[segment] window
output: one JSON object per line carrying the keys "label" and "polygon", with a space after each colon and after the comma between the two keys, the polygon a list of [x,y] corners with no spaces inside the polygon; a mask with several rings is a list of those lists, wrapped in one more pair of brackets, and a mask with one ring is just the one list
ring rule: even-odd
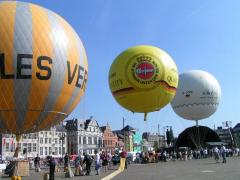
{"label": "window", "polygon": [[43,144],[43,138],[40,138],[40,144]]}
{"label": "window", "polygon": [[59,144],[61,144],[61,139],[59,137]]}
{"label": "window", "polygon": [[55,149],[54,154],[57,155],[58,153],[58,148],[56,146]]}
{"label": "window", "polygon": [[82,144],[82,136],[79,136],[79,144]]}
{"label": "window", "polygon": [[30,143],[28,143],[28,150],[26,151],[31,152],[32,152],[32,144]]}
{"label": "window", "polygon": [[40,147],[40,154],[42,157],[43,153],[43,147]]}
{"label": "window", "polygon": [[33,152],[36,152],[37,151],[36,144],[37,143],[33,143]]}
{"label": "window", "polygon": [[6,143],[6,152],[9,152],[9,143]]}
{"label": "window", "polygon": [[94,144],[97,145],[97,137],[94,137]]}
{"label": "window", "polygon": [[49,143],[48,142],[48,138],[45,138],[45,144]]}
{"label": "window", "polygon": [[51,144],[51,140],[53,139],[49,138],[49,144]]}
{"label": "window", "polygon": [[45,147],[45,155],[48,155],[48,149],[49,148]]}
{"label": "window", "polygon": [[101,146],[102,148],[102,138],[99,138],[98,143],[100,148]]}
{"label": "window", "polygon": [[23,149],[27,148],[27,143],[23,143]]}
{"label": "window", "polygon": [[52,153],[52,149],[53,148],[49,147],[49,155],[53,154]]}
{"label": "window", "polygon": [[88,144],[92,144],[92,137],[88,137]]}
{"label": "window", "polygon": [[61,155],[61,147],[59,147],[59,155]]}
{"label": "window", "polygon": [[84,135],[83,140],[83,144],[86,144],[86,137]]}

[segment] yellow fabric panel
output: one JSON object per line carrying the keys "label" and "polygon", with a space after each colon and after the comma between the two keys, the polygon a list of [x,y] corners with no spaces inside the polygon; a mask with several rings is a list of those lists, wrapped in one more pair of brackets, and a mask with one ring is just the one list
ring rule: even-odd
{"label": "yellow fabric panel", "polygon": [[[78,64],[79,66],[79,57],[80,55],[77,46],[77,41],[74,35],[74,33],[72,29],[69,24],[59,16],[55,16],[57,17],[57,19],[64,29],[64,31],[69,40],[67,50],[67,59],[69,62],[70,60],[70,67],[71,73],[72,75],[75,65]],[[61,112],[63,112],[64,107],[70,99],[75,88],[76,87],[75,84],[77,80],[78,75],[76,71],[76,73],[73,80],[71,84],[68,84],[68,71],[66,71],[63,85],[62,89],[60,93],[57,101],[52,111]],[[56,116],[54,116],[51,114],[49,114],[46,119],[42,123],[40,128],[47,124],[52,124]],[[67,67],[67,60],[65,66],[66,65]]]}
{"label": "yellow fabric panel", "polygon": [[[51,29],[51,28],[46,11],[42,8],[38,6],[34,5],[31,4],[30,7],[32,15],[33,42],[33,52],[32,75],[33,73],[32,79],[32,83],[31,90],[29,94],[28,102],[29,104],[29,110],[26,114],[24,122],[23,129],[28,129],[32,127],[36,122],[41,112],[42,111],[43,111],[51,81],[51,77],[49,80],[39,80],[36,75],[37,72],[39,72],[43,75],[45,75],[46,71],[41,71],[37,66],[37,58],[40,56],[47,56],[52,58],[53,54],[53,49],[50,35]],[[52,65],[48,62],[46,61],[42,61],[42,65],[50,67],[52,70]]]}
{"label": "yellow fabric panel", "polygon": [[54,119],[56,115],[55,113],[49,113],[46,119],[45,118],[43,122],[42,120],[42,123],[36,128],[39,130],[43,130],[48,128],[46,127],[49,127]]}
{"label": "yellow fabric panel", "polygon": [[[67,36],[69,39],[67,58],[70,62],[70,66],[71,72],[72,73],[76,64],[79,65],[79,61],[80,55],[77,46],[77,40],[73,31],[69,24],[61,18],[58,16],[59,21],[62,26],[63,26]],[[62,90],[60,94],[60,97],[57,102],[54,109],[56,111],[62,112],[64,107],[70,99],[75,88],[76,87],[75,84],[77,80],[78,76],[78,70],[71,84],[68,84],[68,75],[66,71],[64,83]]]}
{"label": "yellow fabric panel", "polygon": [[[16,2],[10,2],[6,1],[8,2],[2,2],[0,8],[0,20],[1,24],[0,29],[0,53],[4,53],[5,55],[5,70],[6,74],[14,74],[13,63],[13,58],[14,36],[14,26],[15,20],[16,6]],[[0,111],[5,110],[7,109],[11,111],[5,112],[1,112],[1,116],[8,129],[9,129],[14,132],[16,131],[16,114],[15,110],[14,89],[14,80],[12,79],[0,79],[0,88],[1,98],[4,98],[4,100],[1,100],[0,107]]]}
{"label": "yellow fabric panel", "polygon": [[16,126],[17,128],[16,123],[16,112],[14,111],[8,111],[1,113],[1,118],[5,120],[5,122],[4,122],[6,126],[11,133],[16,133]]}
{"label": "yellow fabric panel", "polygon": [[[81,98],[83,95],[85,91],[85,89],[81,89],[80,92],[76,98],[73,103],[67,111],[67,114],[70,114],[78,104],[80,102]],[[88,68],[87,57],[86,52],[84,48],[85,47],[80,47],[83,49],[84,55],[84,61],[83,59],[84,63],[84,68],[87,72],[88,73]],[[83,77],[87,79],[88,78],[88,74],[87,75],[87,77]],[[86,84],[84,84],[84,85],[86,89]]]}

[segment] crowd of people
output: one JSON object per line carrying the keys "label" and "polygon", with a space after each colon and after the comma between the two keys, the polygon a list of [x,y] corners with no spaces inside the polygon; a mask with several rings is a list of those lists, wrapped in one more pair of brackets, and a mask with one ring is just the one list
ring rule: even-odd
{"label": "crowd of people", "polygon": [[[240,152],[239,148],[227,148],[223,145],[218,147],[216,146],[212,148],[204,148],[192,150],[188,148],[182,148],[177,150],[161,149],[163,150],[145,152],[137,153],[135,158],[131,157],[129,159],[127,151],[122,151],[121,153],[117,153],[111,154],[113,153],[103,151],[99,152],[95,149],[94,155],[90,155],[85,152],[78,155],[73,159],[66,153],[63,159],[57,161],[52,157],[48,155],[46,163],[47,162],[49,166],[49,174],[50,180],[54,179],[55,170],[59,170],[59,166],[63,163],[64,167],[64,170],[66,177],[81,176],[87,176],[91,174],[91,167],[95,168],[96,175],[100,175],[100,168],[102,172],[108,171],[112,166],[116,164],[113,158],[119,157],[118,164],[120,160],[120,157],[126,159],[125,164],[126,169],[129,162],[136,163],[156,163],[162,161],[162,162],[173,161],[184,161],[194,159],[199,159],[210,158],[214,157],[217,163],[222,159],[222,163],[227,163],[227,157],[234,156],[240,156]],[[41,171],[40,166],[40,158],[38,155],[34,159],[34,165],[36,172]],[[72,170],[73,165],[74,167],[74,174]]]}
{"label": "crowd of people", "polygon": [[[102,171],[106,172],[106,171],[110,169],[112,165],[112,155],[110,152],[106,152],[104,151],[100,153],[96,150],[95,149],[94,156],[90,155],[85,152],[82,154],[77,155],[73,160],[70,155],[67,152],[65,155],[62,159],[57,160],[52,157],[53,156],[48,156],[45,162],[47,162],[50,168],[49,169],[49,178],[50,180],[54,180],[55,171],[58,170],[60,165],[63,164],[63,171],[65,172],[65,176],[67,177],[80,176],[87,176],[91,174],[91,167],[93,166],[95,167],[96,175],[99,175],[101,167],[102,167]],[[40,159],[38,155],[34,159],[34,163],[35,171],[38,172],[40,171]],[[73,174],[72,170],[72,166],[73,164],[75,169]]]}

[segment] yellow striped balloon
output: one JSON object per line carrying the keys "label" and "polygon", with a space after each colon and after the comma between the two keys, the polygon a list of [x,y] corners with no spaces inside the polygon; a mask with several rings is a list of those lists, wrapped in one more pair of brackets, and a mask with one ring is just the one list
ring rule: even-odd
{"label": "yellow striped balloon", "polygon": [[79,37],[69,24],[65,20],[55,13],[49,10],[30,3],[6,1],[0,2],[0,132],[9,132],[19,135],[25,133],[34,132],[45,129],[62,121],[70,114],[79,102],[86,88],[88,66],[86,54],[84,47]]}

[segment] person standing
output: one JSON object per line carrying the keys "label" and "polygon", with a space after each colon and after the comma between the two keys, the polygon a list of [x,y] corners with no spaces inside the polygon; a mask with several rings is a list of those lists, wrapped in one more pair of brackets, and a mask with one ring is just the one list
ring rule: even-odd
{"label": "person standing", "polygon": [[226,149],[224,145],[222,143],[221,148],[221,152],[223,160],[222,164],[223,163],[226,163]]}
{"label": "person standing", "polygon": [[216,161],[216,163],[218,163],[220,158],[219,157],[219,150],[217,146],[213,149],[214,156]]}
{"label": "person standing", "polygon": [[96,149],[94,153],[95,153],[94,159],[95,163],[96,176],[97,175],[99,175],[100,171],[100,155]]}
{"label": "person standing", "polygon": [[81,155],[78,155],[75,160],[75,176],[81,175],[82,169],[81,164],[82,160]]}
{"label": "person standing", "polygon": [[120,157],[125,159],[125,169],[127,169],[127,163],[128,165],[127,158],[127,152],[124,150],[120,153]]}
{"label": "person standing", "polygon": [[68,153],[66,153],[64,157],[64,172],[66,172],[68,168],[69,158],[70,160]]}
{"label": "person standing", "polygon": [[107,154],[108,167],[109,171],[111,169],[112,155],[109,151]]}
{"label": "person standing", "polygon": [[84,157],[83,163],[86,164],[86,172],[87,170],[86,175],[90,175],[91,171],[92,158],[85,152],[83,153]]}
{"label": "person standing", "polygon": [[38,172],[40,171],[40,158],[38,154],[37,153],[37,157],[35,157],[34,161],[35,171]]}
{"label": "person standing", "polygon": [[103,151],[101,155],[102,165],[105,172],[107,171],[108,163],[107,156],[106,152]]}
{"label": "person standing", "polygon": [[55,172],[55,168],[56,164],[55,159],[51,156],[49,156],[48,159],[50,168],[49,171],[49,180],[54,180]]}

